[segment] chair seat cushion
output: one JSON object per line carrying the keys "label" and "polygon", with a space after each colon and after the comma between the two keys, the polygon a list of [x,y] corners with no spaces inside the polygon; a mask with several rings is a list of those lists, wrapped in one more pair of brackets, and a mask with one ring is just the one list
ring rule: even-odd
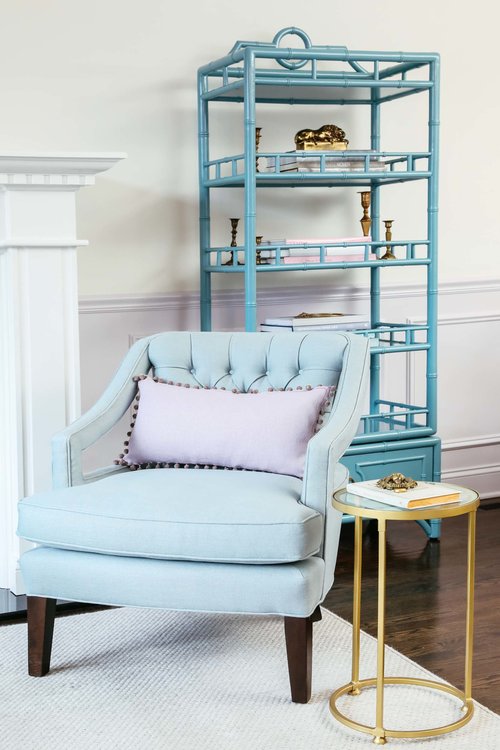
{"label": "chair seat cushion", "polygon": [[319,551],[323,535],[323,516],[300,502],[302,481],[294,477],[260,472],[193,469],[153,469],[132,473],[126,471],[89,484],[41,493],[25,499],[19,505],[19,536],[47,546],[109,554],[166,559],[260,564],[289,562],[305,559]]}

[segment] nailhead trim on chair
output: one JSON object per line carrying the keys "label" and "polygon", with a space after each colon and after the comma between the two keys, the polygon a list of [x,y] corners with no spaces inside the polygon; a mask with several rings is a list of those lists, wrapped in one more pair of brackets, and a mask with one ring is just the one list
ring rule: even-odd
{"label": "nailhead trim on chair", "polygon": [[[230,467],[215,465],[186,464],[162,462],[147,462],[139,464],[132,464],[125,460],[128,451],[129,440],[124,440],[124,450],[113,463],[117,465],[128,467],[132,471],[144,469],[163,468],[205,469],[246,471],[246,469],[239,467]],[[210,390],[218,390],[227,391],[225,387],[218,388],[214,387],[194,385],[179,382],[175,383],[171,380],[167,381],[157,376],[150,378],[155,382],[169,385],[179,387]],[[318,433],[324,420],[320,416],[325,415],[327,407],[331,406],[336,389],[336,386],[330,386],[328,399],[324,402],[324,406],[321,410],[314,432]],[[128,439],[131,437],[139,409],[140,393],[138,390],[135,397],[136,402],[132,408],[133,414],[130,429],[126,434]],[[313,386],[307,384],[306,386],[288,387],[286,389],[269,387],[268,392],[280,391],[307,390],[312,390]],[[137,383],[150,377],[144,374],[133,376],[132,380]],[[247,392],[253,394],[258,394],[260,391],[256,389],[252,389]],[[236,394],[241,392],[237,388],[233,388],[231,392]]]}

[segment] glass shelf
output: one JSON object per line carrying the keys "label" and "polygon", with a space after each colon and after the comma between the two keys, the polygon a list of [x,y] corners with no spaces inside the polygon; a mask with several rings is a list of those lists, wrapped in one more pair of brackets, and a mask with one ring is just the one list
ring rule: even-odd
{"label": "glass shelf", "polygon": [[[349,492],[349,486],[334,493],[333,500],[342,506],[342,512],[350,512],[358,516],[370,518],[382,516],[392,516],[391,520],[395,520],[399,517],[403,520],[408,520],[408,516],[428,518],[430,514],[434,517],[442,517],[459,515],[473,511],[479,505],[479,495],[475,490],[452,484],[437,482],[428,482],[428,484],[435,485],[437,489],[448,489],[450,494],[457,492],[459,496],[456,502],[433,505],[416,509],[400,507],[360,496]],[[365,516],[364,511],[368,511]]]}
{"label": "glass shelf", "polygon": [[[368,105],[372,104],[371,92],[376,88],[380,103],[430,90],[434,84],[429,73],[429,66],[439,60],[436,54],[353,51],[342,47],[312,47],[294,51],[294,59],[300,63],[292,70],[269,66],[280,60],[280,49],[272,49],[272,45],[252,42],[237,43],[227,56],[203,66],[200,71],[204,78],[200,98],[205,101],[244,102],[245,47],[252,46],[255,58],[255,102],[261,103],[304,104],[355,104]],[[419,70],[417,76],[407,77],[408,73]]]}
{"label": "glass shelf", "polygon": [[422,437],[432,434],[433,430],[428,425],[429,410],[424,407],[386,400],[375,400],[373,413],[361,417],[358,433],[353,440],[351,444],[369,443],[373,442],[412,437]]}
{"label": "glass shelf", "polygon": [[428,339],[429,331],[429,325],[419,324],[380,323],[373,328],[356,330],[355,333],[370,338],[372,344],[370,350],[371,355],[378,354],[386,354],[394,352],[415,351],[422,351],[430,349],[430,344]]}
{"label": "glass shelf", "polygon": [[[259,164],[263,165],[265,160],[275,166],[262,171],[257,171],[255,178],[257,187],[269,187],[354,186],[381,184],[390,184],[429,178],[431,174],[429,166],[430,152],[404,152],[360,151],[350,150],[343,152],[322,151],[282,152],[272,152],[258,153]],[[204,165],[204,187],[245,187],[245,154],[239,154],[207,161]],[[364,161],[363,167],[359,169],[342,169],[342,161],[357,159]],[[289,159],[299,157],[300,169],[290,169]],[[385,171],[374,167],[384,165]],[[308,161],[315,165],[307,169]],[[332,167],[332,158],[336,166]]]}
{"label": "glass shelf", "polygon": [[[261,252],[262,263],[256,262],[256,272],[261,273],[281,271],[360,268],[429,265],[431,261],[429,254],[429,242],[425,240],[380,240],[376,241],[341,243],[334,242],[321,244],[315,243],[289,244],[263,244],[255,247]],[[243,246],[223,246],[221,247],[211,247],[204,251],[205,257],[209,262],[204,263],[204,270],[215,273],[243,273],[245,250]],[[332,248],[340,251],[357,249],[356,260],[335,260],[335,255],[329,252]],[[387,247],[391,247],[396,259],[383,259]],[[298,262],[292,262],[291,251],[302,253],[296,256]],[[306,261],[302,259],[312,251],[316,254]],[[226,257],[229,252],[233,254],[232,259]]]}

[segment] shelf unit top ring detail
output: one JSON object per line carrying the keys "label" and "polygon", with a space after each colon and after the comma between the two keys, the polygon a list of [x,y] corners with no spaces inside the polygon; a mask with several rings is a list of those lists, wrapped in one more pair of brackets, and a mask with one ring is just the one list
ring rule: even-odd
{"label": "shelf unit top ring detail", "polygon": [[[227,55],[201,67],[199,73],[203,82],[200,94],[202,99],[217,101],[244,101],[244,89],[245,67],[251,58],[254,65],[256,93],[255,101],[261,103],[275,103],[282,102],[308,104],[328,103],[333,104],[371,104],[371,90],[376,89],[386,91],[380,98],[381,102],[428,90],[435,85],[429,74],[429,66],[440,59],[437,53],[386,52],[350,50],[343,46],[313,45],[305,31],[294,26],[280,30],[271,42],[238,41]],[[280,47],[280,42],[288,35],[298,36],[304,43],[304,47]],[[417,70],[423,74],[420,78],[407,77]],[[356,95],[356,89],[366,89],[366,94]]]}

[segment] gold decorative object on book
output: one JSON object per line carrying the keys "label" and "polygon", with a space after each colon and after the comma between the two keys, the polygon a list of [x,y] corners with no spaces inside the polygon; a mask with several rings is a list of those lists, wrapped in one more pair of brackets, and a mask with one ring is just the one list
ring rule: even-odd
{"label": "gold decorative object on book", "polygon": [[[255,130],[255,143],[256,153],[258,153],[261,136],[262,127],[256,127]],[[259,172],[259,158],[260,157],[256,156],[256,172]]]}
{"label": "gold decorative object on book", "polygon": [[407,477],[401,473],[396,472],[381,479],[376,482],[377,486],[382,489],[389,490],[399,493],[405,492],[408,490],[416,487],[418,483],[410,477]]}
{"label": "gold decorative object on book", "polygon": [[345,314],[339,312],[332,313],[328,312],[312,313],[303,312],[293,317],[305,319],[312,318],[337,317],[335,316],[341,317]]}
{"label": "gold decorative object on book", "polygon": [[[392,241],[392,225],[394,220],[384,220],[385,230],[386,228],[385,237],[386,241]],[[395,255],[392,250],[390,245],[387,245],[385,254],[379,259],[384,260],[393,260],[397,259]]]}
{"label": "gold decorative object on book", "polygon": [[329,151],[337,151],[346,150],[349,142],[345,137],[345,132],[337,126],[332,124],[326,124],[316,130],[310,129],[304,129],[297,132],[295,136],[295,140],[296,150]]}
{"label": "gold decorative object on book", "polygon": [[371,202],[371,191],[360,191],[359,193],[361,197],[361,204],[363,211],[363,215],[360,221],[362,228],[363,236],[369,236],[370,232],[371,224],[371,219],[369,213]]}
{"label": "gold decorative object on book", "polygon": [[[230,218],[231,230],[231,240],[230,247],[237,247],[237,229],[239,221],[239,218]],[[234,259],[234,251],[231,251],[229,259],[221,265],[233,265]],[[238,265],[243,265],[242,263],[238,261]]]}

